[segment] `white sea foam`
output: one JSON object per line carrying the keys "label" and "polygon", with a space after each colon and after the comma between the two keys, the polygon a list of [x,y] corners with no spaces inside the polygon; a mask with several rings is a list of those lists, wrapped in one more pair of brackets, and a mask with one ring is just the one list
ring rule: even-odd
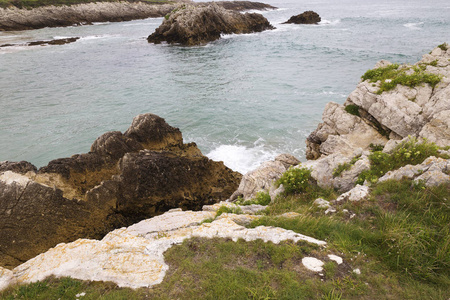
{"label": "white sea foam", "polygon": [[320,23],[319,21],[319,25],[331,25],[333,26],[339,24],[341,21],[341,19],[331,20],[333,21],[322,19]]}
{"label": "white sea foam", "polygon": [[261,165],[261,163],[274,159],[277,154],[273,151],[265,149],[263,145],[258,145],[258,144],[253,147],[249,148],[245,146],[239,145],[221,145],[210,152],[206,156],[213,160],[218,161],[223,161],[225,165],[235,171],[237,171],[243,174],[255,169]]}
{"label": "white sea foam", "polygon": [[413,30],[421,30],[421,28],[424,23],[425,22],[418,22],[416,23],[409,23],[403,24],[403,26]]}

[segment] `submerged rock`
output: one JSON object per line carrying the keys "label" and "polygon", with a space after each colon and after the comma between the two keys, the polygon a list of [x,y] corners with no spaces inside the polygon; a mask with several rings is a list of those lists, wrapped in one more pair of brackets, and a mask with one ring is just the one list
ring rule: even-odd
{"label": "submerged rock", "polygon": [[306,11],[296,16],[292,16],[289,20],[282,24],[316,24],[320,22],[321,21],[321,17],[316,12],[312,11]]}
{"label": "submerged rock", "polygon": [[222,34],[228,34],[235,33],[239,34],[246,33],[259,32],[273,28],[265,17],[260,14],[252,13],[243,14],[225,9],[214,3],[206,6],[182,5],[170,13],[159,27],[147,38],[148,42],[157,44],[162,42],[166,42],[170,44],[179,44],[188,46],[205,44],[205,43],[219,39]]}
{"label": "submerged rock", "polygon": [[162,213],[172,208],[199,209],[205,204],[211,204],[228,198],[238,186],[241,175],[225,167],[222,162],[214,162],[203,156],[194,143],[184,144],[181,132],[168,124],[161,118],[152,114],[144,114],[136,117],[128,130],[123,134],[117,131],[103,134],[91,145],[91,152],[55,160],[35,172],[35,167],[25,162],[17,163],[3,162],[0,166],[0,225],[0,266],[13,267],[62,242],[68,242],[81,238],[100,238],[110,231]]}

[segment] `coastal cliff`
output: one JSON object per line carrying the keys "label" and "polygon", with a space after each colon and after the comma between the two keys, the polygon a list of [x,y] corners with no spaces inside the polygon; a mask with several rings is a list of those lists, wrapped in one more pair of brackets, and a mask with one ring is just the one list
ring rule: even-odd
{"label": "coastal cliff", "polygon": [[[151,4],[144,2],[120,2],[97,2],[72,5],[50,6],[46,6],[29,9],[21,9],[16,7],[0,8],[0,31],[6,31],[36,29],[47,27],[56,27],[78,25],[91,24],[95,22],[112,22],[127,21],[138,19],[163,17],[184,3],[188,3],[191,5],[204,6],[209,3],[194,3],[190,1],[183,1],[156,3]],[[240,11],[254,9],[262,10],[267,9],[274,9],[274,6],[258,2],[242,1],[220,2],[214,3],[229,10]]]}
{"label": "coastal cliff", "polygon": [[[126,298],[198,299],[200,290],[203,298],[363,299],[448,299],[450,239],[450,125],[450,50],[447,44],[442,44],[413,65],[399,65],[382,61],[362,76],[362,80],[343,105],[332,103],[326,105],[322,122],[308,138],[308,154],[315,159],[300,163],[294,156],[283,154],[242,177],[239,186],[233,185],[234,193],[223,193],[223,197],[214,195],[215,204],[205,205],[196,211],[173,209],[155,217],[110,232],[100,240],[80,239],[70,243],[62,243],[10,270],[0,267],[0,290],[16,284],[30,285],[9,288],[4,295],[18,295],[29,290],[40,295],[54,295],[62,290],[80,297],[95,297],[100,285],[100,294],[127,292]],[[0,167],[0,183],[20,191],[20,186],[34,187],[41,176],[61,186],[54,205],[70,205],[70,195],[86,195],[87,202],[106,192],[125,200],[115,202],[117,212],[124,209],[134,215],[149,208],[135,200],[144,195],[155,195],[154,190],[141,187],[159,176],[156,172],[148,176],[139,169],[156,165],[146,157],[159,156],[170,150],[170,158],[176,157],[176,163],[158,168],[158,173],[170,169],[183,179],[181,157],[197,158],[200,154],[194,145],[183,145],[180,140],[181,133],[152,114],[136,117],[126,133],[115,132],[107,133],[95,141],[89,154],[51,162],[48,166],[38,170],[30,163],[3,163]],[[136,290],[129,290],[106,284],[94,284],[89,281],[112,281],[120,287],[130,287]],[[226,175],[240,180],[240,176],[220,166]],[[118,181],[124,183],[117,194],[113,183]],[[138,183],[123,181],[124,176],[136,179]],[[64,277],[60,279],[45,279],[50,276]],[[229,200],[217,202],[228,194]],[[189,197],[180,203],[190,203]],[[10,219],[9,227],[17,221]],[[135,167],[126,172],[128,165]],[[186,185],[196,184],[195,179]],[[87,168],[92,177],[86,176]]]}

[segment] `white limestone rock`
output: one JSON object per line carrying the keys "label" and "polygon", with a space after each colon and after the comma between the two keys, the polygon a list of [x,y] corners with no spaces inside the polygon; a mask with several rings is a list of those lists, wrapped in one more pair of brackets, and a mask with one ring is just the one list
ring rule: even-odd
{"label": "white limestone rock", "polygon": [[312,170],[311,176],[316,180],[318,185],[322,187],[333,187],[338,189],[341,191],[348,191],[354,187],[358,177],[361,172],[370,168],[370,162],[367,156],[363,155],[354,164],[350,169],[343,172],[338,176],[333,175],[334,170],[338,168],[338,166],[350,162],[353,157],[344,156],[342,153],[335,153],[316,160],[311,160],[303,163],[300,167],[306,167]]}
{"label": "white limestone rock", "polygon": [[176,210],[172,210],[154,218],[142,221],[127,228],[116,229],[108,234],[100,241],[96,240],[80,239],[74,242],[66,244],[62,243],[30,260],[11,271],[0,268],[0,287],[5,287],[15,281],[19,283],[27,283],[42,280],[51,275],[58,277],[65,276],[83,280],[104,281],[113,281],[121,287],[137,288],[142,287],[150,287],[162,281],[168,268],[163,255],[166,250],[188,238],[195,237],[211,238],[215,237],[224,238],[230,238],[234,241],[241,239],[248,241],[259,239],[276,243],[286,240],[297,242],[301,240],[325,247],[326,242],[281,228],[261,226],[252,229],[246,228],[238,224],[253,221],[258,216],[246,215],[224,214],[212,222],[200,224],[204,219],[213,217],[216,213],[210,205],[209,210],[197,212]]}
{"label": "white limestone rock", "polygon": [[10,171],[6,171],[1,174],[0,175],[0,181],[3,181],[5,184],[10,185],[14,183],[19,185],[23,187],[27,187],[26,186],[31,180],[30,178],[24,175],[20,174]]}
{"label": "white limestone rock", "polygon": [[320,272],[323,271],[323,267],[324,263],[320,260],[316,258],[312,257],[305,257],[302,259],[302,263],[306,269],[316,272]]}
{"label": "white limestone rock", "polygon": [[10,285],[14,284],[16,282],[12,271],[4,268],[0,267],[0,291],[6,288]]}
{"label": "white limestone rock", "polygon": [[343,259],[339,256],[331,254],[328,255],[328,256],[330,260],[334,261],[339,265],[343,263]]}
{"label": "white limestone rock", "polygon": [[316,199],[313,203],[314,204],[318,207],[321,208],[329,208],[330,206],[330,202],[325,200],[321,198]]}
{"label": "white limestone rock", "polygon": [[[431,120],[423,127],[419,134],[420,137],[425,138],[430,142],[434,142],[438,146],[442,147],[450,145],[450,109],[448,110],[441,111],[435,114]],[[450,103],[450,97],[449,100]]]}
{"label": "white limestone rock", "polygon": [[366,198],[369,194],[369,188],[368,186],[364,186],[357,184],[354,188],[347,192],[342,194],[336,199],[336,203],[340,203],[342,202],[349,201],[353,202],[360,201]]}
{"label": "white limestone rock", "polygon": [[236,200],[240,196],[242,196],[244,200],[249,200],[255,197],[258,192],[263,191],[269,192],[269,194],[277,189],[274,184],[289,167],[301,163],[298,159],[291,155],[287,154],[281,154],[272,161],[265,162],[255,170],[251,171],[244,175],[238,188],[229,199],[232,201]]}

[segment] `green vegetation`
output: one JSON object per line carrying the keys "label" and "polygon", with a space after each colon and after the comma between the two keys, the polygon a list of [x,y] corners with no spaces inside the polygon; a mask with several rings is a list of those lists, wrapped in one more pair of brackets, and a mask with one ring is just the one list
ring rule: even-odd
{"label": "green vegetation", "polygon": [[259,191],[253,199],[244,201],[242,198],[238,198],[238,199],[235,203],[235,204],[240,205],[245,205],[243,206],[255,204],[260,205],[267,205],[271,202],[271,198],[268,192],[263,191]]}
{"label": "green vegetation", "polygon": [[350,161],[350,162],[342,164],[339,164],[337,168],[333,170],[333,177],[337,177],[341,175],[344,171],[350,170],[353,165],[359,160],[360,160],[361,156],[360,155],[353,157]]}
{"label": "green vegetation", "polygon": [[[97,2],[119,2],[119,0],[103,0],[99,1],[93,0],[0,0],[0,8],[14,7],[23,8],[27,8],[27,9],[51,5],[70,5],[86,3]],[[171,2],[167,0],[139,0],[140,2],[144,2],[156,4],[161,4]],[[137,2],[139,1],[133,0],[124,0],[130,2]]]}
{"label": "green vegetation", "polygon": [[369,146],[369,149],[372,151],[382,151],[384,148],[384,146],[379,144],[374,144],[372,142]]}
{"label": "green vegetation", "polygon": [[442,50],[445,51],[447,51],[449,47],[447,43],[443,43],[443,44],[437,46]]}
{"label": "green vegetation", "polygon": [[352,104],[348,104],[350,105],[345,106],[345,111],[353,115],[360,116],[359,111],[359,106]]}
{"label": "green vegetation", "polygon": [[376,82],[380,81],[380,86],[377,93],[380,94],[385,91],[388,91],[395,88],[398,84],[410,87],[414,87],[425,83],[430,84],[433,88],[442,80],[442,76],[425,72],[425,68],[416,66],[412,67],[401,66],[397,64],[392,64],[385,67],[369,70],[362,76],[362,80],[368,80],[371,82]]}
{"label": "green vegetation", "polygon": [[290,167],[281,177],[277,182],[278,185],[284,184],[283,185],[287,193],[300,193],[305,192],[310,185],[311,177],[311,171],[307,168],[298,168]]}
{"label": "green vegetation", "polygon": [[215,218],[216,218],[222,214],[225,213],[242,214],[242,210],[238,207],[234,207],[230,208],[226,206],[222,206],[217,210],[216,214]]}
{"label": "green vegetation", "polygon": [[365,180],[374,183],[381,177],[389,171],[394,170],[407,165],[416,165],[422,163],[427,157],[432,156],[447,158],[448,157],[439,153],[439,147],[432,143],[430,143],[425,140],[419,143],[416,138],[410,138],[409,140],[398,145],[391,154],[380,152],[382,151],[375,151],[368,156],[371,164],[371,169],[362,172],[359,176],[357,182],[359,184],[363,184]]}

